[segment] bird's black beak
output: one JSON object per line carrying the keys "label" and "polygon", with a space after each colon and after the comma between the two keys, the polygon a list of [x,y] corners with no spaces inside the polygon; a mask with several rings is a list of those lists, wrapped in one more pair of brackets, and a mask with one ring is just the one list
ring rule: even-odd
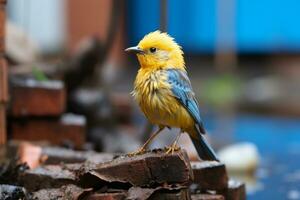
{"label": "bird's black beak", "polygon": [[144,54],[144,52],[140,47],[136,46],[132,47],[130,47],[124,50],[127,52],[131,52],[137,54]]}

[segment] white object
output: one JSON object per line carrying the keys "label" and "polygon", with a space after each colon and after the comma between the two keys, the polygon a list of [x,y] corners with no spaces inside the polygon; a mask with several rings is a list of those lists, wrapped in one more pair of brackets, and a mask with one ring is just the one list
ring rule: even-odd
{"label": "white object", "polygon": [[245,142],[246,143],[240,143],[229,146],[224,148],[219,151],[218,155],[221,162],[225,163],[227,170],[233,172],[254,172],[257,168],[259,164],[259,154],[257,148],[253,143],[249,143]]}

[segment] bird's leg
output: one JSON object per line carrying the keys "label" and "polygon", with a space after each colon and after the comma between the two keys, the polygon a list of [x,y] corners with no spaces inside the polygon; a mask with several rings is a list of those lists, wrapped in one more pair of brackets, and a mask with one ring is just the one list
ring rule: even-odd
{"label": "bird's leg", "polygon": [[180,131],[171,145],[168,147],[166,152],[167,154],[172,153],[173,155],[174,151],[175,151],[179,149],[180,147],[177,146],[178,141],[182,133],[182,130],[180,130]]}
{"label": "bird's leg", "polygon": [[163,127],[159,127],[159,128],[155,133],[151,135],[149,139],[143,144],[143,146],[136,151],[128,154],[130,156],[132,156],[140,154],[144,152],[152,140],[165,128]]}

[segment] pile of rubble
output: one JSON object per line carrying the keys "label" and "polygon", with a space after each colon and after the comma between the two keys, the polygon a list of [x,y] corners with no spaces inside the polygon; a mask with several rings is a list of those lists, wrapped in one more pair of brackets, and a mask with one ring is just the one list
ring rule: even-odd
{"label": "pile of rubble", "polygon": [[[212,161],[206,161],[190,162],[185,151],[181,150],[171,154],[166,154],[164,150],[155,150],[139,155],[131,157],[124,155],[116,155],[104,153],[86,152],[82,152],[51,147],[41,147],[41,152],[38,159],[43,164],[31,169],[22,164],[12,164],[2,165],[0,172],[0,199],[41,199],[45,200],[60,199],[101,200],[115,200],[128,199],[141,200],[145,199],[196,200],[220,200],[224,199],[235,200],[245,199],[245,185],[241,183],[228,178],[224,164]],[[18,145],[11,145],[6,150],[12,154],[18,153]]]}

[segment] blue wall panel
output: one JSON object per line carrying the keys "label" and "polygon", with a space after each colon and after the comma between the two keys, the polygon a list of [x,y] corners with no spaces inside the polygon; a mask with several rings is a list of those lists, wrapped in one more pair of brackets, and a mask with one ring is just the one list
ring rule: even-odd
{"label": "blue wall panel", "polygon": [[[235,38],[234,37],[236,48],[241,52],[259,52],[282,51],[300,51],[300,1],[296,0],[288,0],[284,1],[278,0],[235,0],[234,17],[233,22],[235,25],[233,29]],[[168,31],[184,48],[184,50],[191,52],[213,52],[215,48],[217,39],[217,3],[222,0],[168,0]],[[160,0],[145,1],[137,0],[128,0],[128,24],[129,42],[134,45],[141,39],[144,34],[159,29],[160,15]],[[225,30],[221,35],[223,44],[227,45],[231,45],[231,40],[230,31]],[[226,28],[226,21],[224,25]]]}

